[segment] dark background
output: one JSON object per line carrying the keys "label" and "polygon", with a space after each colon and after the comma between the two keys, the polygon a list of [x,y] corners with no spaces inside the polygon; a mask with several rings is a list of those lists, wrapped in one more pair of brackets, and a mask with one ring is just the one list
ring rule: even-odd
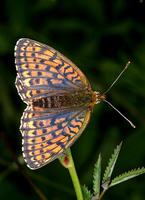
{"label": "dark background", "polygon": [[[43,168],[36,171],[31,171],[26,167],[21,158],[21,135],[19,131],[20,119],[23,111],[26,106],[21,100],[17,93],[15,86],[15,81],[16,73],[13,54],[16,41],[20,38],[27,37],[48,44],[61,52],[73,61],[87,76],[91,83],[94,90],[104,91],[108,87],[123,68],[128,60],[132,62],[129,68],[118,82],[108,94],[108,100],[135,123],[137,128],[133,129],[121,116],[106,104],[102,103],[95,107],[90,123],[80,138],[72,147],[72,151],[81,183],[92,187],[92,172],[94,164],[100,151],[103,157],[102,166],[104,170],[109,157],[116,145],[122,140],[124,141],[122,150],[117,163],[113,176],[121,173],[132,168],[145,165],[145,76],[145,2],[138,0],[111,0],[70,0],[66,1],[56,0],[38,0],[34,1],[22,0],[6,0],[1,2],[0,13],[0,118],[0,200],[6,200],[11,198],[24,200],[28,199],[35,200],[40,199],[38,193],[44,194],[48,200],[57,200],[76,199],[71,181],[67,170],[62,167],[58,160],[51,163]],[[145,199],[145,175],[143,175],[111,189],[106,194],[105,199],[116,200],[114,199],[141,200]],[[18,167],[18,160],[23,164]]]}

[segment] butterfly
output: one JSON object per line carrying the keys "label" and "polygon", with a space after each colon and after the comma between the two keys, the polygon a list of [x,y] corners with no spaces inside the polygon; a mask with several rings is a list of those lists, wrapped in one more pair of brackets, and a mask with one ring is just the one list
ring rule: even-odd
{"label": "butterfly", "polygon": [[22,134],[22,148],[24,160],[26,161],[27,165],[30,169],[38,169],[57,158],[67,150],[79,137],[85,128],[89,121],[91,113],[95,104],[99,103],[101,101],[105,100],[105,95],[98,92],[93,91],[89,82],[86,77],[76,65],[56,50],[51,47],[36,41],[26,38],[22,38],[17,41],[15,48],[15,62],[17,74],[15,85],[21,98],[27,105],[27,106],[23,113],[21,120],[20,130]]}

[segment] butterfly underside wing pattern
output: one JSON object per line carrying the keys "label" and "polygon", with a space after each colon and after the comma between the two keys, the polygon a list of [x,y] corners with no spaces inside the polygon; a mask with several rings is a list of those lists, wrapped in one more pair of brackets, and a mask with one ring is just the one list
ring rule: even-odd
{"label": "butterfly underside wing pattern", "polygon": [[34,169],[40,168],[60,156],[69,147],[75,142],[87,125],[90,118],[90,114],[96,100],[95,94],[92,90],[90,85],[84,74],[79,69],[79,68],[68,59],[54,49],[46,45],[27,38],[22,38],[16,43],[15,50],[15,61],[17,73],[16,82],[16,87],[21,98],[27,105],[27,106],[22,116],[20,129],[23,139],[22,149],[24,158],[29,168]]}

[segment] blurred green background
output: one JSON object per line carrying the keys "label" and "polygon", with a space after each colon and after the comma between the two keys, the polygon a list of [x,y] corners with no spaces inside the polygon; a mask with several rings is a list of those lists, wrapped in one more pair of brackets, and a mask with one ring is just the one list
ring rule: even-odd
{"label": "blurred green background", "polygon": [[[91,120],[88,126],[79,139],[72,147],[72,151],[81,183],[92,187],[92,172],[94,164],[97,159],[99,152],[102,152],[103,161],[102,165],[104,169],[108,159],[114,148],[122,140],[124,141],[122,150],[113,175],[114,176],[132,168],[145,165],[145,75],[145,2],[138,0],[133,1],[129,0],[106,1],[102,0],[70,0],[66,1],[58,0],[38,0],[34,1],[22,0],[6,0],[1,2],[0,15],[0,110],[1,114],[0,139],[0,200],[7,200],[11,198],[24,200],[28,199],[35,200],[40,199],[38,192],[46,196],[48,200],[59,200],[76,199],[71,181],[67,170],[63,168],[57,160],[42,168],[36,171],[32,171],[27,168],[25,164],[19,165],[18,159],[21,155],[21,135],[19,131],[20,119],[23,111],[26,106],[21,100],[17,93],[15,86],[15,81],[16,73],[13,56],[15,43],[19,38],[26,37],[48,44],[64,54],[74,62],[87,76],[91,83],[94,90],[104,92],[123,68],[128,60],[132,62],[129,68],[118,82],[108,94],[108,100],[135,123],[137,128],[133,129],[121,116],[106,104],[102,103],[96,106],[92,114]],[[116,200],[114,199],[141,200],[145,200],[145,175],[116,186],[106,193],[104,199]]]}

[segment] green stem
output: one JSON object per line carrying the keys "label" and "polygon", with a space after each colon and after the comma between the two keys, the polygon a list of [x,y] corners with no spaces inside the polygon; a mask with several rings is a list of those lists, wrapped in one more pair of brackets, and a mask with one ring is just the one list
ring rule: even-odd
{"label": "green stem", "polygon": [[81,188],[77,173],[75,167],[73,159],[71,152],[71,151],[72,150],[68,149],[63,157],[60,158],[60,161],[63,166],[68,169],[72,180],[75,191],[77,198],[77,200],[83,200],[83,197]]}
{"label": "green stem", "polygon": [[99,200],[102,200],[102,198],[104,195],[106,191],[107,190],[103,190],[99,197]]}

